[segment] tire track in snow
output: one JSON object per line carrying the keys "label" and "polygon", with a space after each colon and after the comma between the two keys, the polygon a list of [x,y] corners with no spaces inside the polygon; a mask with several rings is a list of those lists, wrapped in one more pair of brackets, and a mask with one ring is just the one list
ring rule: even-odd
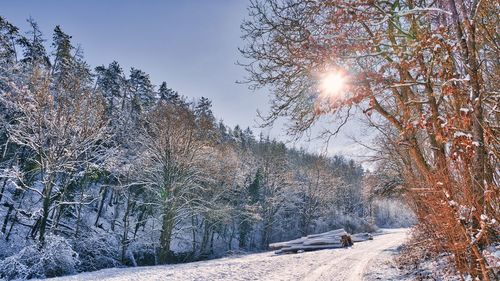
{"label": "tire track in snow", "polygon": [[351,251],[342,256],[338,257],[323,265],[313,270],[306,275],[303,280],[306,281],[320,281],[318,280],[333,281],[339,280],[346,281],[358,281],[362,280],[366,270],[369,266],[371,261],[375,260],[382,252],[403,243],[406,237],[406,232],[401,230],[392,233],[376,236],[373,240],[355,244],[351,249]]}

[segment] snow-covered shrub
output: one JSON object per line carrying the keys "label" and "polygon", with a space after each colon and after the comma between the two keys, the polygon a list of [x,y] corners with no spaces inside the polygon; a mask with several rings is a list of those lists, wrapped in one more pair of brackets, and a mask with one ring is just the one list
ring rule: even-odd
{"label": "snow-covered shrub", "polygon": [[390,199],[378,199],[373,201],[374,216],[375,222],[378,226],[387,228],[400,227],[410,227],[416,223],[416,218],[414,214],[410,209],[404,202],[400,200]]}
{"label": "snow-covered shrub", "polygon": [[370,223],[365,219],[354,216],[347,216],[347,215],[341,217],[338,223],[343,228],[348,232],[350,233],[371,232],[375,231],[377,227]]}
{"label": "snow-covered shrub", "polygon": [[0,280],[5,280],[3,279],[10,280],[19,279],[23,280],[28,278],[29,274],[29,269],[27,265],[20,261],[20,259],[16,256],[12,256],[0,261]]}
{"label": "snow-covered shrub", "polygon": [[500,276],[500,243],[495,243],[490,246],[487,249],[483,250],[483,255],[484,255],[489,267],[491,268],[492,272],[498,276]]}
{"label": "snow-covered shrub", "polygon": [[73,249],[79,254],[80,263],[77,270],[81,272],[88,271],[93,271],[105,268],[115,267],[120,265],[119,259],[120,255],[119,251],[120,247],[119,242],[113,235],[105,234],[97,234],[93,233],[89,235],[73,240]]}
{"label": "snow-covered shrub", "polygon": [[45,243],[42,248],[36,244],[25,247],[18,253],[7,258],[0,262],[0,277],[8,280],[17,279],[44,278],[66,275],[76,273],[76,268],[79,262],[78,255],[71,247],[67,240],[61,236],[53,235],[47,235]]}
{"label": "snow-covered shrub", "polygon": [[332,210],[330,217],[317,225],[321,227],[315,232],[323,232],[335,229],[343,228],[349,233],[373,232],[377,230],[377,227],[371,223],[368,219],[359,217],[355,215],[351,214],[345,214],[342,212],[336,210]]}
{"label": "snow-covered shrub", "polygon": [[158,263],[157,258],[157,254],[156,254],[154,246],[151,245],[153,244],[142,243],[134,242],[136,243],[131,243],[129,250],[133,255],[133,257],[129,257],[129,259],[132,263],[136,263],[136,265],[145,266],[155,265]]}
{"label": "snow-covered shrub", "polygon": [[[8,239],[6,234],[3,234],[0,230],[0,260],[4,259],[17,253],[22,249],[27,246],[32,245],[34,241],[25,238],[29,234],[21,228],[19,229],[14,229]],[[2,215],[0,212],[0,218]]]}

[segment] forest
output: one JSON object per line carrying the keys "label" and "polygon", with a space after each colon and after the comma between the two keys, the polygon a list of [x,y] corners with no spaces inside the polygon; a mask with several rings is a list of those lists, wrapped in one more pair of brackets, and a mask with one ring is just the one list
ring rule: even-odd
{"label": "forest", "polygon": [[416,220],[396,192],[386,192],[384,183],[389,179],[397,184],[399,178],[388,170],[376,173],[366,170],[358,163],[342,156],[327,156],[293,148],[262,134],[255,136],[250,128],[231,127],[216,118],[209,98],[191,99],[168,87],[166,81],[155,86],[147,73],[135,67],[126,72],[116,60],[94,68],[86,63],[82,50],[59,25],[54,28],[51,40],[47,41],[35,20],[27,19],[31,29],[23,31],[0,16],[0,277],[8,280],[52,277],[111,267],[167,264],[214,258],[230,254],[265,250],[270,243],[343,227],[349,232],[372,231],[378,226],[410,226]]}

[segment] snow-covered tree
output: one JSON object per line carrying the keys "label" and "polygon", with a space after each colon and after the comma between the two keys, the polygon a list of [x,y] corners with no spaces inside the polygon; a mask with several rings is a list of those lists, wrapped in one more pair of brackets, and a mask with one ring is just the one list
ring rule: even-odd
{"label": "snow-covered tree", "polygon": [[150,80],[149,75],[141,70],[134,68],[132,68],[130,72],[129,80],[129,85],[131,93],[131,109],[134,115],[140,114],[141,112],[154,104],[156,100],[154,88]]}
{"label": "snow-covered tree", "polygon": [[193,112],[187,108],[167,104],[159,103],[147,116],[141,141],[144,146],[142,153],[142,182],[150,192],[154,194],[152,197],[158,205],[161,218],[160,250],[159,257],[162,263],[167,262],[170,256],[170,245],[174,228],[178,222],[179,224],[182,209],[186,207],[197,187],[198,168],[207,142],[199,137],[197,133],[196,118]]}
{"label": "snow-covered tree", "polygon": [[115,110],[118,109],[124,110],[127,95],[126,94],[126,81],[124,77],[123,71],[121,67],[118,62],[114,61],[107,67],[103,66],[96,67],[97,79],[97,84],[107,102],[107,107],[108,113],[112,119],[112,117]]}
{"label": "snow-covered tree", "polygon": [[[101,142],[106,132],[106,122],[103,117],[103,105],[89,92],[81,91],[73,94],[71,99],[57,100],[56,95],[51,92],[50,74],[43,70],[35,70],[26,88],[8,98],[9,106],[14,106],[19,113],[17,118],[13,119],[7,130],[10,141],[31,152],[32,156],[30,160],[32,168],[24,174],[13,174],[21,185],[19,188],[37,194],[43,202],[40,211],[33,210],[30,215],[37,217],[37,223],[33,226],[32,233],[38,233],[39,241],[44,241],[48,228],[57,229],[63,207],[76,203],[67,200],[67,193],[72,184],[88,171],[89,167],[99,162],[104,152]],[[41,186],[31,186],[26,183],[28,178],[35,175],[39,176]]]}

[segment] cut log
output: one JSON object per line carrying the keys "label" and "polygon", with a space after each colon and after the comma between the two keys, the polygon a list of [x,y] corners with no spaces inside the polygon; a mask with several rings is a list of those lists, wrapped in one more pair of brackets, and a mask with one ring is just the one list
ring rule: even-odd
{"label": "cut log", "polygon": [[320,238],[308,239],[301,244],[305,246],[314,245],[324,245],[340,243],[341,241],[341,237],[334,237],[332,238],[328,237],[324,237],[326,238],[318,237]]}
{"label": "cut log", "polygon": [[283,248],[288,247],[299,245],[304,245],[308,246],[317,245],[325,245],[339,243],[341,242],[341,237],[349,234],[343,229],[338,229],[330,231],[324,233],[314,234],[288,241],[269,244],[269,248],[273,250],[278,250]]}
{"label": "cut log", "polygon": [[305,251],[303,252],[312,251],[327,249],[341,248],[343,247],[341,243],[337,243],[335,244],[324,245],[304,246],[295,246],[283,248],[274,252],[277,254],[295,253],[299,251]]}
{"label": "cut log", "polygon": [[309,235],[305,237],[309,239],[310,238],[322,237],[331,236],[339,237],[343,235],[347,235],[348,233],[343,229],[338,229],[334,230],[322,233]]}
{"label": "cut log", "polygon": [[308,238],[306,237],[302,237],[297,239],[283,242],[273,243],[269,245],[269,248],[273,250],[276,250],[293,245],[300,245]]}
{"label": "cut log", "polygon": [[351,238],[353,242],[360,242],[368,240],[373,240],[373,236],[371,234],[367,233],[357,233],[359,234],[355,234],[351,235]]}
{"label": "cut log", "polygon": [[368,233],[362,233],[350,235],[343,229],[336,229],[328,232],[310,235],[293,240],[270,244],[269,246],[276,254],[295,253],[299,252],[346,247],[352,246],[354,242],[359,242],[373,239],[372,235]]}

